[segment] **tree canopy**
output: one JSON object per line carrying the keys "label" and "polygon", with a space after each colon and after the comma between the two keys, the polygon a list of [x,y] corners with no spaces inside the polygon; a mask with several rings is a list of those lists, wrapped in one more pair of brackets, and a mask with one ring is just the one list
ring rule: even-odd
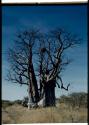
{"label": "tree canopy", "polygon": [[[15,45],[14,48],[10,48],[8,54],[8,59],[10,63],[10,68],[8,72],[8,80],[9,80],[15,83],[19,83],[21,85],[27,85],[29,86],[29,90],[28,90],[31,94],[35,96],[37,102],[42,96],[43,90],[42,90],[45,86],[49,85],[49,87],[52,86],[56,86],[56,84],[59,88],[64,89],[68,91],[69,83],[65,88],[63,82],[61,75],[62,72],[65,68],[71,61],[70,59],[66,58],[65,57],[65,53],[67,53],[69,49],[74,47],[80,43],[80,38],[75,35],[64,30],[65,29],[58,28],[57,29],[49,31],[50,32],[45,33],[39,30],[35,29],[25,30],[17,34],[15,41]],[[59,80],[60,82],[57,81]]]}

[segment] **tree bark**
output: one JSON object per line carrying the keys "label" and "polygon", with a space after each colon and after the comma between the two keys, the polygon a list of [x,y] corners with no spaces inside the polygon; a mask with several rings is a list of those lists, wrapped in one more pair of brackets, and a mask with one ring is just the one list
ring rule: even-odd
{"label": "tree bark", "polygon": [[30,85],[29,90],[30,88],[29,92],[30,92],[33,103],[37,103],[39,100],[39,98],[38,87],[36,78],[33,65],[32,60],[32,49],[30,49],[29,62],[28,69],[29,83]]}
{"label": "tree bark", "polygon": [[32,64],[30,68],[30,75],[31,83],[30,81],[31,86],[30,84],[31,88],[30,86],[32,95],[33,99],[33,102],[38,102],[39,101],[39,97],[38,88],[37,82],[34,71],[33,64]]}
{"label": "tree bark", "polygon": [[44,88],[45,102],[45,106],[55,106],[55,83],[56,85],[55,80],[52,80],[46,83],[45,84]]}

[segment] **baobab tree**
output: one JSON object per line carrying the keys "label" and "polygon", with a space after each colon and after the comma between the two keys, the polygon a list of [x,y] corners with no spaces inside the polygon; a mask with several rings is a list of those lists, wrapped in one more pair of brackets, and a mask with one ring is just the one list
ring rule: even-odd
{"label": "baobab tree", "polygon": [[78,44],[80,43],[80,39],[76,36],[71,34],[60,28],[58,28],[58,29],[50,31],[46,33],[44,33],[38,30],[34,29],[23,31],[17,34],[15,41],[15,45],[14,48],[10,48],[8,54],[8,59],[10,63],[10,67],[7,76],[8,76],[8,80],[12,81],[13,83],[17,83],[23,85],[27,85],[28,87],[29,103],[37,104],[40,100],[44,99],[44,106],[55,106],[55,88],[57,84],[58,88],[65,89],[67,92],[70,85],[64,86],[63,80],[62,79],[61,74],[64,69],[71,61],[70,59],[64,57],[65,53],[67,53],[70,48],[74,47]]}

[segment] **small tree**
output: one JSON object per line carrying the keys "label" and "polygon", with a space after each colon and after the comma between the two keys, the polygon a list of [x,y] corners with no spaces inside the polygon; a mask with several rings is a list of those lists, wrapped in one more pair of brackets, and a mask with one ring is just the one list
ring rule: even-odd
{"label": "small tree", "polygon": [[[12,81],[12,82],[21,84],[22,85],[26,85],[28,86],[29,100],[30,103],[38,103],[40,100],[44,98],[45,102],[45,106],[55,106],[55,87],[57,84],[58,88],[64,89],[68,91],[70,85],[69,83],[65,88],[62,79],[61,74],[64,69],[70,62],[71,61],[67,58],[64,58],[64,56],[68,49],[73,47],[79,43],[80,41],[80,39],[70,33],[69,33],[62,29],[58,28],[58,29],[51,31],[47,33],[43,33],[38,30],[35,29],[27,31],[24,31],[18,34],[15,41],[15,47],[9,49],[8,58],[8,59],[10,63],[10,68],[8,72],[8,80]],[[58,81],[59,79],[60,83]]]}

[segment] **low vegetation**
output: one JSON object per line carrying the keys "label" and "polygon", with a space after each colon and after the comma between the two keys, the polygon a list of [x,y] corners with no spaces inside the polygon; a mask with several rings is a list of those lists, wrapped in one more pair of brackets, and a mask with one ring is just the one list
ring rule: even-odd
{"label": "low vegetation", "polygon": [[13,123],[11,124],[22,123],[74,123],[72,122],[76,123],[87,122],[87,94],[82,92],[83,93],[73,93],[67,96],[61,96],[60,99],[57,99],[56,107],[50,107],[44,108],[40,107],[35,109],[28,110],[27,107],[22,106],[21,101],[22,100],[18,100],[13,102],[3,100],[2,103],[2,123],[4,124],[8,124]]}
{"label": "low vegetation", "polygon": [[87,107],[87,93],[82,92],[80,93],[73,93],[67,96],[64,95],[60,97],[59,102],[60,103],[66,103],[64,104],[69,105],[74,108],[75,107],[79,107],[77,108],[83,107]]}

